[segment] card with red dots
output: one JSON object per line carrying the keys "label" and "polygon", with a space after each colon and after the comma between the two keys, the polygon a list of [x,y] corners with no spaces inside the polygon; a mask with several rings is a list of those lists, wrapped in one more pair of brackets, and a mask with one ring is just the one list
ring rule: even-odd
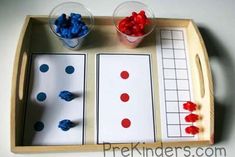
{"label": "card with red dots", "polygon": [[153,100],[151,62],[151,58],[150,54],[116,54],[102,53],[97,55],[97,62],[96,85],[97,89],[96,94],[96,101],[97,133],[97,143],[100,144],[104,142],[117,143],[144,142],[156,142],[155,135],[154,111]]}
{"label": "card with red dots", "polygon": [[197,135],[192,135],[187,133],[185,129],[195,124],[184,120],[191,112],[183,108],[183,104],[187,101],[193,101],[192,83],[190,70],[189,57],[187,46],[185,29],[181,28],[160,28],[157,33],[157,51],[159,87],[160,100],[161,118],[162,141],[194,140],[198,139]]}
{"label": "card with red dots", "polygon": [[[23,144],[26,145],[60,145],[83,144],[85,139],[84,134],[84,116],[85,98],[86,54],[78,53],[80,54],[44,54],[34,53],[31,57],[28,92],[26,108],[26,114],[24,127]],[[63,99],[60,97],[61,91],[69,91],[71,99]],[[64,125],[62,129],[60,122],[63,120],[71,121],[69,128]]]}

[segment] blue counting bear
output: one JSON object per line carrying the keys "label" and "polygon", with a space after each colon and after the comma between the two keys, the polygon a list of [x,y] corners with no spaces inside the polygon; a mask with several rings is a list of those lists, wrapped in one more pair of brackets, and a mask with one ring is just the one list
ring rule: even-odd
{"label": "blue counting bear", "polygon": [[68,91],[61,91],[59,95],[59,98],[60,96],[62,100],[63,99],[66,101],[70,101],[75,98],[74,94]]}
{"label": "blue counting bear", "polygon": [[58,128],[60,128],[64,131],[68,131],[70,128],[74,127],[74,123],[67,119],[63,119],[65,120],[61,120],[59,123]]}
{"label": "blue counting bear", "polygon": [[70,39],[73,38],[79,37],[83,36],[87,34],[89,30],[87,26],[82,20],[82,16],[79,14],[73,13],[72,12],[68,18],[66,18],[66,14],[63,14],[56,19],[54,24],[56,25],[56,31],[61,37]]}
{"label": "blue counting bear", "polygon": [[66,16],[67,15],[63,14],[62,15],[58,17],[55,21],[55,25],[58,27],[61,27],[66,21]]}

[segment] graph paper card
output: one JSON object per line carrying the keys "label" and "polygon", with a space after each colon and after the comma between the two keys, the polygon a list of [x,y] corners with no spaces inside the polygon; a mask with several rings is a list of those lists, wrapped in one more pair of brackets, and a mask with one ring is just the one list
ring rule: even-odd
{"label": "graph paper card", "polygon": [[191,113],[183,108],[183,104],[187,101],[192,101],[192,87],[189,63],[187,45],[186,41],[185,28],[160,28],[157,32],[157,50],[158,72],[158,77],[160,101],[161,121],[162,141],[180,141],[195,140],[199,138],[194,135],[186,134],[185,128],[192,125],[194,125],[185,121],[184,117]]}

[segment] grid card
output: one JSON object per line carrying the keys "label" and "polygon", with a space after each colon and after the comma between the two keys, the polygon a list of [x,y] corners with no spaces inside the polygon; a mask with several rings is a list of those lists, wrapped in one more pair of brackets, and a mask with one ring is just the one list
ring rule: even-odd
{"label": "grid card", "polygon": [[183,109],[183,103],[190,100],[192,101],[192,87],[189,67],[188,60],[186,37],[184,28],[159,28],[157,32],[157,57],[158,65],[159,87],[161,115],[162,141],[189,140],[195,140],[199,138],[195,135],[196,136],[190,135],[185,133],[185,128],[193,124],[185,122],[184,118],[189,112]]}
{"label": "grid card", "polygon": [[97,143],[109,142],[110,143],[119,143],[142,142],[155,142],[153,99],[151,75],[151,62],[149,54],[102,54],[97,54],[97,126]]}
{"label": "grid card", "polygon": [[[84,144],[84,120],[85,78],[86,58],[86,54],[32,54],[31,60],[30,81],[28,92],[28,97],[26,111],[26,115],[23,140],[24,145],[59,145]],[[62,131],[58,126],[60,120],[68,119],[75,123],[75,126],[67,131]],[[71,101],[67,102],[59,97],[59,93],[64,90],[66,90],[75,94],[75,98]]]}

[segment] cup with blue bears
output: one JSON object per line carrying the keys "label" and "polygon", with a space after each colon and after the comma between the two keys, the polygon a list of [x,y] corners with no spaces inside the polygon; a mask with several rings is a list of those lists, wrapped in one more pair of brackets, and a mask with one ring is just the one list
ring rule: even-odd
{"label": "cup with blue bears", "polygon": [[83,44],[84,40],[91,31],[93,27],[94,23],[94,18],[92,14],[85,6],[80,3],[74,2],[66,2],[56,6],[50,13],[49,16],[49,25],[51,30],[55,36],[59,38],[62,42],[64,46],[72,50],[76,50],[80,48],[81,48],[82,44]]}

